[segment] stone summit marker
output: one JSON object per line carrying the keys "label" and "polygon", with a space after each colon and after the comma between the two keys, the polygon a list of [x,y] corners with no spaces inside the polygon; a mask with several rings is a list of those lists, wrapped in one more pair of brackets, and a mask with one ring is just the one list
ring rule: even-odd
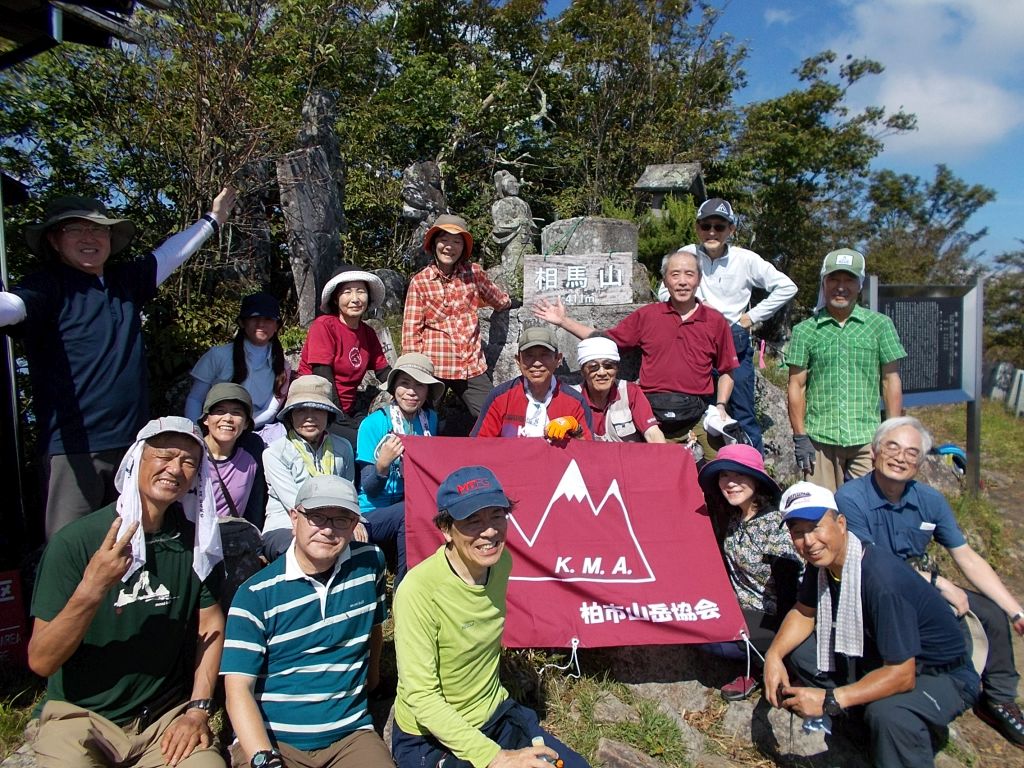
{"label": "stone summit marker", "polygon": [[630,304],[633,300],[631,284],[634,256],[628,252],[543,255],[529,254],[524,259],[523,302],[528,306],[539,298],[551,299],[560,298],[568,306]]}

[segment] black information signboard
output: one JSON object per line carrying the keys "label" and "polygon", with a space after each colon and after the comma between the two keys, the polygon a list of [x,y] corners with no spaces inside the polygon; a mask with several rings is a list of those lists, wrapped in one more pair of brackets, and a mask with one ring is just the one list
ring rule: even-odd
{"label": "black information signboard", "polygon": [[981,291],[978,285],[965,286],[880,285],[872,275],[869,279],[868,296],[870,306],[892,319],[907,356],[901,361],[900,370],[905,406],[912,406],[973,401],[979,392],[978,378],[980,367]]}
{"label": "black information signboard", "polygon": [[963,302],[961,298],[883,297],[885,286],[879,286],[879,310],[893,321],[900,339],[909,356],[901,362],[900,372],[904,394],[938,390],[962,389],[963,384]]}

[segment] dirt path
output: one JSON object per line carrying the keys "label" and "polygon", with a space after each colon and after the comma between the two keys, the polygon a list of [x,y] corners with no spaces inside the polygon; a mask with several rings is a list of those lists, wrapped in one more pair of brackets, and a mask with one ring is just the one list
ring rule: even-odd
{"label": "dirt path", "polygon": [[[1024,482],[1020,479],[987,473],[983,473],[989,498],[1003,514],[1005,544],[1007,551],[1007,566],[998,573],[1011,592],[1019,599],[1024,600]],[[969,712],[957,720],[957,727],[978,752],[978,760],[976,764],[979,768],[993,767],[1024,768],[1024,751],[1013,746],[992,729]],[[1014,635],[1014,647],[1017,670],[1024,675],[1024,640]]]}

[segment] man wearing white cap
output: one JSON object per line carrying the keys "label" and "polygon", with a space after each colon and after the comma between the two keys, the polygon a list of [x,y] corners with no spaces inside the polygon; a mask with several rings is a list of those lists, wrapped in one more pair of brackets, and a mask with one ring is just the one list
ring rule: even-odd
{"label": "man wearing white cap", "polygon": [[122,461],[115,480],[121,495],[113,504],[64,527],[51,539],[41,562],[32,603],[34,626],[28,650],[29,666],[38,674],[49,678],[33,748],[42,767],[90,764],[155,768],[166,765],[194,768],[223,768],[208,723],[223,641],[224,619],[219,605],[204,583],[221,555],[209,466],[202,436],[190,419],[166,416],[147,423]]}
{"label": "man wearing white cap", "polygon": [[[944,727],[977,700],[979,680],[956,618],[939,594],[907,564],[883,549],[864,543],[847,530],[847,522],[830,491],[806,481],[791,486],[780,499],[780,508],[797,552],[807,563],[796,604],[787,614],[765,656],[765,691],[769,701],[807,719],[821,719],[828,729],[849,715],[862,713],[870,734],[872,763],[879,766],[926,766],[934,764],[931,729]],[[805,685],[791,681],[791,669]]]}
{"label": "man wearing white cap", "polygon": [[[722,198],[711,198],[700,206],[696,215],[698,244],[686,245],[683,250],[698,255],[703,276],[697,291],[698,298],[723,314],[730,324],[739,366],[732,371],[733,391],[730,400],[730,410],[755,448],[763,454],[762,431],[755,414],[753,351],[750,335],[752,327],[770,318],[797,294],[797,287],[791,279],[754,251],[733,245],[730,241],[737,229],[737,217],[730,203]],[[766,291],[768,295],[751,307],[752,290],[756,288]],[[659,300],[667,301],[670,295],[663,282],[658,291]]]}
{"label": "man wearing white cap", "polygon": [[385,559],[377,546],[353,540],[355,528],[362,521],[356,489],[350,481],[330,474],[306,479],[289,513],[295,536],[285,555],[241,585],[230,608],[222,668],[229,716],[238,738],[234,764],[256,768],[282,768],[286,765],[307,768],[390,768],[394,765],[385,744],[374,730],[367,706],[367,693],[377,685],[385,616]]}
{"label": "man wearing white cap", "polygon": [[890,318],[856,304],[867,271],[863,254],[845,247],[828,253],[823,261],[818,303],[814,315],[795,326],[784,358],[789,367],[787,398],[797,464],[808,480],[834,491],[848,478],[863,476],[872,470],[870,442],[881,420],[878,407],[880,391],[887,417],[902,415],[902,393],[898,361],[907,356]]}

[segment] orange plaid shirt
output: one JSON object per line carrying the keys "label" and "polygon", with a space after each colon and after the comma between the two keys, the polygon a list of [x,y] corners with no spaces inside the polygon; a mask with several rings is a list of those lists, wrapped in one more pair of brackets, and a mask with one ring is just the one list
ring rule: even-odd
{"label": "orange plaid shirt", "polygon": [[477,309],[485,305],[501,310],[510,304],[510,297],[490,279],[479,264],[462,260],[457,266],[451,277],[447,277],[432,263],[412,277],[406,297],[402,333],[402,353],[418,352],[430,358],[435,367],[435,376],[441,379],[464,380],[484,373],[487,367],[481,346]]}

